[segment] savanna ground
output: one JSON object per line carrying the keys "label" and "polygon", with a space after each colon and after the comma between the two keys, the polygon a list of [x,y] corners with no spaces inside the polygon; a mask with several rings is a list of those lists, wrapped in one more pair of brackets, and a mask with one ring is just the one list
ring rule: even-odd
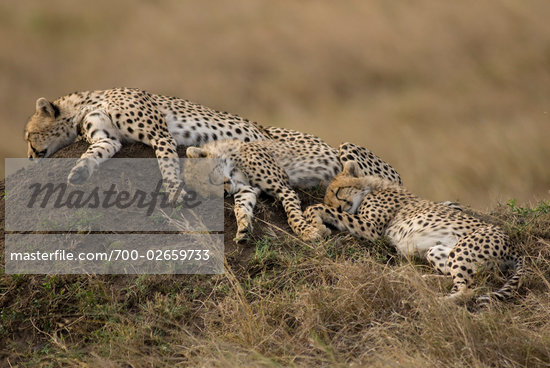
{"label": "savanna ground", "polygon": [[[231,239],[236,230],[231,201],[225,201],[225,274],[215,276],[177,275],[3,275],[0,279],[0,362],[7,366],[156,367],[191,366],[218,367],[337,366],[486,367],[542,367],[550,365],[550,202],[541,202],[534,208],[522,207],[512,201],[480,216],[504,227],[514,243],[526,254],[529,271],[515,299],[480,310],[470,303],[462,306],[441,302],[440,297],[450,291],[450,279],[421,277],[434,271],[422,260],[400,258],[386,241],[366,242],[341,233],[316,243],[305,243],[292,236],[281,205],[264,197],[257,206],[254,236],[247,244],[236,246]],[[504,282],[505,276],[495,271],[484,271],[476,278],[477,294],[496,288]],[[123,148],[120,157],[152,157],[152,150],[141,145]],[[79,143],[62,150],[58,157],[76,157],[86,149],[86,144]],[[306,205],[322,200],[322,190],[299,191]]]}
{"label": "savanna ground", "polygon": [[[432,271],[421,260],[401,260],[384,241],[372,244],[341,235],[311,245],[291,237],[279,205],[266,197],[259,204],[255,236],[247,245],[236,247],[230,240],[235,231],[229,201],[226,210],[226,274],[218,276],[0,276],[0,365],[57,366],[333,366],[360,365],[385,366],[550,366],[550,217],[548,205],[550,142],[550,3],[546,0],[465,2],[405,1],[294,2],[288,1],[106,1],[81,2],[32,0],[0,3],[0,101],[1,157],[25,157],[22,128],[40,95],[52,99],[72,91],[128,86],[181,97],[265,123],[316,133],[334,146],[346,140],[366,146],[395,166],[411,191],[433,200],[458,200],[482,212],[489,221],[501,224],[528,256],[529,272],[517,298],[480,313],[471,306],[444,305],[437,298],[449,291],[450,282],[420,277]],[[487,271],[477,280],[481,289],[498,287],[503,277]],[[322,192],[300,192],[306,204],[319,200]],[[142,146],[122,154],[143,155]]]}

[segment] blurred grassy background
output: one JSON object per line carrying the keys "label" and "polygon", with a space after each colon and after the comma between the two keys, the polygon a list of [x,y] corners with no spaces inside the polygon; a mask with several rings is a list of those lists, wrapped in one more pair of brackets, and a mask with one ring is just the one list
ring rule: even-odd
{"label": "blurred grassy background", "polygon": [[432,200],[460,200],[480,209],[513,197],[523,202],[549,198],[550,182],[550,28],[548,24],[550,1],[536,0],[524,4],[514,0],[475,2],[399,1],[262,1],[244,0],[222,1],[83,1],[37,0],[0,2],[0,102],[0,152],[3,157],[25,157],[26,149],[22,134],[25,121],[33,112],[35,99],[42,96],[52,99],[76,90],[102,89],[119,86],[139,87],[152,92],[178,96],[270,125],[284,126],[317,134],[335,146],[345,140],[364,145],[397,167],[409,189]]}

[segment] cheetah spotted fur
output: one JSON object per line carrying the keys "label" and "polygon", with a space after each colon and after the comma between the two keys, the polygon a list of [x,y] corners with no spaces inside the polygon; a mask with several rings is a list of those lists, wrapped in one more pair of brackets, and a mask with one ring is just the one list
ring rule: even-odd
{"label": "cheetah spotted fur", "polygon": [[478,305],[486,305],[493,299],[502,300],[511,296],[518,286],[523,270],[523,259],[511,245],[507,236],[500,227],[488,223],[448,206],[419,198],[408,191],[403,187],[379,177],[361,175],[359,165],[353,161],[347,161],[342,172],[336,176],[328,186],[323,204],[311,206],[303,213],[307,221],[320,229],[321,234],[327,230],[324,224],[331,224],[340,230],[347,231],[359,237],[373,240],[385,235],[403,256],[418,255],[423,256],[439,271],[446,275],[452,276],[453,285],[449,299],[454,300],[467,299],[474,274],[480,266],[486,264],[491,260],[497,260],[501,265],[514,264],[515,272],[499,290],[477,298]]}
{"label": "cheetah spotted fur", "polygon": [[[259,193],[264,192],[280,200],[287,215],[289,227],[304,240],[314,240],[326,235],[304,221],[300,200],[293,187],[311,187],[321,184],[326,185],[342,168],[338,151],[316,137],[308,134],[280,128],[268,128],[271,136],[277,139],[248,142],[233,140],[212,142],[200,147],[189,147],[186,152],[188,157],[193,158],[205,157],[218,159],[219,164],[213,168],[224,178],[224,191],[226,195],[233,195],[235,202],[234,212],[237,220],[236,242],[245,240],[252,230],[253,212]],[[367,150],[347,142],[341,146],[339,151],[350,157],[365,163],[362,172],[369,174],[375,171],[389,179],[400,183],[400,178],[396,171],[377,157],[373,155],[364,161],[356,150]],[[199,176],[187,167],[184,173],[186,184],[195,182],[194,191],[209,187],[201,183],[197,183],[194,179]]]}
{"label": "cheetah spotted fur", "polygon": [[169,194],[173,197],[181,184],[176,145],[197,145],[220,139],[238,139],[246,142],[269,138],[261,126],[240,117],[224,112],[220,112],[182,99],[153,94],[139,89],[123,88],[108,89],[110,90],[79,92],[61,97],[52,102],[40,97],[36,102],[36,111],[26,125],[25,138],[28,143],[28,158],[49,157],[59,149],[79,139],[85,139],[91,144],[70,172],[68,180],[72,184],[80,184],[86,181],[96,168],[115,154],[125,142],[141,142],[152,147],[158,160],[164,184]]}

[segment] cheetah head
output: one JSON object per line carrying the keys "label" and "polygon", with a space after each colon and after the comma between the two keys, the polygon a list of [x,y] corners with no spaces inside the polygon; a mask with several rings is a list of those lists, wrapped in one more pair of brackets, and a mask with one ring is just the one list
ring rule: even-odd
{"label": "cheetah head", "polygon": [[357,163],[354,160],[345,162],[343,170],[333,178],[329,185],[328,185],[324,199],[324,203],[329,206],[351,213],[355,213],[362,201],[365,195],[365,189],[360,180],[360,170]]}
{"label": "cheetah head", "polygon": [[356,161],[346,161],[344,165],[342,172],[336,175],[328,186],[325,194],[324,203],[329,206],[334,207],[352,214],[356,212],[366,195],[372,193],[391,188],[395,189],[400,188],[400,184],[392,181],[383,177],[372,175],[362,175],[359,165]]}
{"label": "cheetah head", "polygon": [[72,142],[76,137],[76,132],[72,132],[73,129],[61,115],[59,107],[44,98],[39,98],[36,102],[36,110],[27,123],[25,129],[25,139],[28,144],[28,158],[31,159],[48,157],[61,148]]}
{"label": "cheetah head", "polygon": [[[244,187],[249,187],[250,183],[247,177],[224,152],[225,149],[232,149],[237,148],[233,145],[234,141],[213,141],[202,147],[187,147],[186,154],[188,158],[208,158],[212,160],[205,160],[207,166],[202,166],[200,172],[194,169],[195,175],[192,170],[184,172],[185,181],[187,186],[189,180],[195,183],[194,185],[204,188],[213,188],[217,185],[223,185],[224,194],[225,198],[238,192]],[[200,163],[201,160],[197,160],[197,165],[205,165]],[[203,175],[206,171],[210,174],[207,176]],[[200,178],[204,178],[202,183]]]}
{"label": "cheetah head", "polygon": [[[203,197],[208,197],[221,193],[219,187],[223,184],[224,197],[233,193],[230,180],[224,169],[224,164],[216,155],[209,151],[198,147],[189,147],[186,152],[187,157],[191,159],[186,160],[183,172],[183,176],[186,187],[196,192]],[[200,158],[207,158],[211,160],[197,160]]]}

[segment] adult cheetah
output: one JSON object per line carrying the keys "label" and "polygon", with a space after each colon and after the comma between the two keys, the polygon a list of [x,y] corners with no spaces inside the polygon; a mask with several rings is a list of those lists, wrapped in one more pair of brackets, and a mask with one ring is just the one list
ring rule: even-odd
{"label": "adult cheetah", "polygon": [[28,143],[28,158],[49,157],[58,150],[80,138],[86,139],[91,145],[78,161],[69,174],[68,181],[73,184],[79,184],[85,182],[97,167],[116,153],[124,142],[141,142],[152,147],[156,155],[166,189],[173,198],[181,185],[176,145],[198,145],[221,139],[238,139],[244,142],[270,138],[261,126],[235,115],[214,110],[182,99],[153,94],[140,89],[124,88],[115,88],[106,90],[78,92],[61,97],[52,102],[40,97],[36,102],[36,110],[26,125],[25,138]]}
{"label": "adult cheetah", "polygon": [[336,176],[328,186],[323,204],[311,206],[304,213],[307,221],[318,228],[321,234],[328,231],[324,224],[330,224],[364,239],[373,240],[385,235],[403,256],[416,255],[424,256],[436,269],[444,274],[452,276],[453,285],[449,299],[456,300],[467,297],[474,273],[479,266],[493,260],[499,261],[502,265],[513,264],[516,271],[500,290],[482,296],[477,299],[478,304],[485,305],[492,299],[501,300],[510,297],[519,284],[520,278],[523,272],[523,260],[512,246],[507,236],[500,227],[483,221],[451,207],[419,198],[401,186],[379,177],[361,175],[359,166],[353,161],[347,161],[341,173]]}

